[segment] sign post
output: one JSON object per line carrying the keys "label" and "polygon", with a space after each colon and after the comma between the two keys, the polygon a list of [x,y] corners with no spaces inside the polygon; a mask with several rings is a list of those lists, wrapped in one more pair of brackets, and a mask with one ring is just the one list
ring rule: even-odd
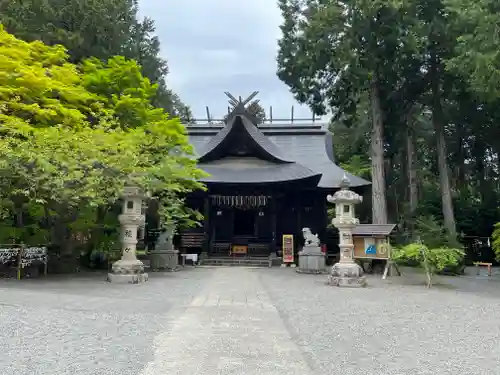
{"label": "sign post", "polygon": [[293,264],[294,264],[294,238],[292,234],[283,234],[282,239],[282,260],[284,265]]}

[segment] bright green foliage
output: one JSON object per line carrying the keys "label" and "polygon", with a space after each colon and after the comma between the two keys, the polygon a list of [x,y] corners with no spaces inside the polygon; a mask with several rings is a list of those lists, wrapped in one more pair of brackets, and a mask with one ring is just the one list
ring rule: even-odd
{"label": "bright green foliage", "polygon": [[67,54],[62,46],[49,47],[40,42],[27,43],[7,33],[0,25],[0,121],[6,126],[14,129],[24,126],[50,126],[58,124],[76,127],[83,126],[93,108],[98,109],[95,104],[96,96],[85,89],[81,84],[81,79],[76,66],[67,62]]}
{"label": "bright green foliage", "polygon": [[135,61],[126,59],[120,56],[116,56],[105,62],[95,59],[91,59],[85,60],[82,64],[83,80],[82,85],[89,91],[99,96],[99,100],[104,103],[106,107],[112,110],[112,114],[117,118],[121,126],[134,128],[155,120],[159,117],[165,120],[164,112],[162,109],[153,107],[151,102],[156,93],[157,85],[153,85],[150,81],[141,74],[141,70]]}
{"label": "bright green foliage", "polygon": [[154,193],[166,191],[158,197],[164,221],[178,219],[192,225],[192,213],[184,209],[182,197],[186,192],[204,187],[197,181],[202,174],[192,157],[192,150],[179,119],[170,117],[163,110],[152,106],[151,101],[155,94],[156,86],[143,77],[137,64],[120,57],[113,58],[104,63],[94,59],[84,62],[82,68],[69,63],[64,48],[47,46],[40,42],[25,43],[0,30],[0,52],[7,59],[0,59],[0,86],[2,90],[0,100],[0,207],[6,218],[4,225],[13,225],[17,228],[10,234],[11,240],[40,241],[40,232],[54,244],[67,241],[65,228],[88,235],[102,217],[102,212],[115,203],[126,183],[132,183]]}
{"label": "bright green foliage", "polygon": [[442,247],[438,248],[430,248],[422,243],[412,243],[401,248],[393,248],[392,253],[392,259],[397,262],[406,262],[410,261],[418,263],[421,268],[425,271],[427,278],[427,287],[432,287],[432,277],[438,272],[442,271],[446,268],[456,266],[460,263],[465,255],[463,251],[459,249]]}
{"label": "bright green foliage", "polygon": [[494,225],[494,229],[492,235],[492,241],[493,239],[492,246],[494,253],[495,251],[495,256],[497,261],[500,261],[500,222]]}
{"label": "bright green foliage", "polygon": [[129,174],[141,172],[147,158],[139,154],[132,138],[125,131],[119,130],[112,131],[104,128],[84,128],[77,130],[58,126],[35,129],[30,137],[6,137],[2,141],[9,144],[12,152],[0,155],[9,168],[3,173],[4,180],[11,179],[16,189],[6,192],[10,197],[23,196],[31,203],[65,204],[71,206],[76,206],[84,202],[92,207],[108,203],[117,198]]}

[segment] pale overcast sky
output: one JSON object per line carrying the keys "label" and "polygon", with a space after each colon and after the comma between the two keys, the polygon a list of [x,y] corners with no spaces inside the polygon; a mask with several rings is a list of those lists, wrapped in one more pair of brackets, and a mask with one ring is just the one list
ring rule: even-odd
{"label": "pale overcast sky", "polygon": [[277,41],[280,35],[281,16],[275,0],[188,0],[176,1],[154,0],[140,0],[141,15],[154,18],[161,43],[163,56],[168,60],[170,71],[168,78],[169,87],[179,94],[182,100],[191,107],[195,116],[205,118],[205,106],[209,106],[213,117],[222,117],[227,111],[227,99],[223,91],[228,91],[235,95],[247,96],[253,91],[259,91],[259,98],[267,113],[271,104],[273,108],[273,118],[289,117],[291,105],[295,105],[295,117],[311,117],[308,107],[300,108],[291,95],[287,86],[276,77],[276,67]]}

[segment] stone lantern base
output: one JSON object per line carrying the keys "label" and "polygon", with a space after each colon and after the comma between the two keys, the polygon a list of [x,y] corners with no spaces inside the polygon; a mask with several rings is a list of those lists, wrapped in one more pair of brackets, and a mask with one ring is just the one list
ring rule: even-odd
{"label": "stone lantern base", "polygon": [[363,274],[363,270],[357,263],[353,262],[340,262],[333,265],[331,269],[330,275],[327,281],[327,285],[342,287],[366,287],[367,285],[366,278]]}
{"label": "stone lantern base", "polygon": [[135,284],[143,283],[148,281],[148,274],[144,272],[144,264],[139,260],[125,260],[121,259],[114,263],[112,267],[112,272],[108,273],[107,280],[112,283]]}

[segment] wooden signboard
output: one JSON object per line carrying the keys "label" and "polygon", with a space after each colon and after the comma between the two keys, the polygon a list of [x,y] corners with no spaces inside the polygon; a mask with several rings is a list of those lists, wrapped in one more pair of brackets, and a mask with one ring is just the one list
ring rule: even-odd
{"label": "wooden signboard", "polygon": [[47,274],[48,259],[47,248],[43,246],[41,247],[26,247],[23,245],[13,245],[12,247],[0,248],[0,264],[9,267],[15,267],[16,269],[17,278],[21,279],[21,269],[29,267],[33,265],[42,264],[44,265],[44,274]]}
{"label": "wooden signboard", "polygon": [[231,255],[234,255],[239,254],[239,255],[243,254],[247,254],[248,250],[248,246],[244,245],[232,245],[231,251]]}
{"label": "wooden signboard", "polygon": [[293,263],[294,261],[294,240],[293,235],[289,234],[284,234],[282,237],[282,253],[283,263]]}
{"label": "wooden signboard", "polygon": [[181,234],[181,247],[184,248],[196,248],[203,247],[205,237],[204,233],[185,233]]}
{"label": "wooden signboard", "polygon": [[353,237],[354,249],[354,258],[359,259],[379,259],[386,260],[390,258],[390,246],[388,246],[388,241],[387,237],[378,237],[358,236]]}

